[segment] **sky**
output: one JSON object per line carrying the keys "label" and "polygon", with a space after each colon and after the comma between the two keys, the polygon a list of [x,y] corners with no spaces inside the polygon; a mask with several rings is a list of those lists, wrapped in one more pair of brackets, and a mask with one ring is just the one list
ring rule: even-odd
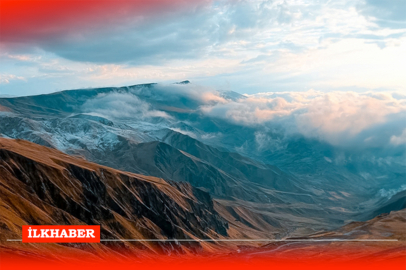
{"label": "sky", "polygon": [[310,91],[329,92],[406,92],[406,0],[384,0],[272,0],[223,0],[219,1],[201,0],[134,0],[130,1],[118,0],[68,0],[0,0],[0,96],[15,96],[41,94],[70,89],[112,86],[121,86],[152,82],[169,83],[185,80],[219,90],[230,90],[249,95],[271,92],[306,92]]}

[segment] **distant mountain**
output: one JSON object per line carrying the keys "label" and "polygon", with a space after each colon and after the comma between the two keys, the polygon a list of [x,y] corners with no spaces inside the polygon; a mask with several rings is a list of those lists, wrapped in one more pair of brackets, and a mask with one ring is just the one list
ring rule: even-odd
{"label": "distant mountain", "polygon": [[406,208],[406,190],[399,192],[391,197],[390,199],[377,209],[376,208],[372,213],[367,216],[371,218],[382,214],[386,214],[389,213],[393,211],[398,211]]}

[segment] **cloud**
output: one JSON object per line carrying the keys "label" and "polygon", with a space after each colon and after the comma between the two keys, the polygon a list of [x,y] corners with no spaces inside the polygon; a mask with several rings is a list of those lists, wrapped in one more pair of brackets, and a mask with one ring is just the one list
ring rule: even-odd
{"label": "cloud", "polygon": [[279,97],[272,99],[250,97],[236,102],[230,102],[223,104],[217,104],[214,106],[205,106],[201,107],[202,112],[208,115],[215,116],[224,116],[225,118],[234,122],[250,125],[260,124],[279,117],[285,116],[290,114],[291,110],[296,109],[296,107],[288,102],[284,99]]}
{"label": "cloud", "polygon": [[195,140],[198,136],[194,133],[190,131],[186,131],[178,128],[169,128],[174,131],[188,136],[192,138],[195,138]]}
{"label": "cloud", "polygon": [[402,134],[398,136],[394,135],[390,138],[390,143],[396,146],[404,144],[406,145],[406,128],[405,128],[402,133]]}
{"label": "cloud", "polygon": [[227,102],[225,98],[221,97],[219,92],[212,88],[194,84],[190,83],[188,84],[155,84],[153,88],[137,88],[130,89],[133,94],[138,95],[160,101],[164,101],[169,106],[176,106],[176,104],[189,101],[194,101],[196,105],[213,104],[221,104]]}
{"label": "cloud", "polygon": [[8,84],[11,82],[9,81],[16,80],[20,80],[25,81],[25,78],[23,77],[11,74],[0,74],[0,84]]}
{"label": "cloud", "polygon": [[[16,49],[16,43],[25,46],[35,46],[69,60],[102,64],[123,63],[134,66],[145,65],[158,65],[176,59],[202,59],[208,56],[232,57],[242,50],[247,51],[247,55],[240,55],[240,62],[256,55],[268,55],[273,51],[285,50],[297,52],[316,45],[325,34],[354,34],[364,28],[365,22],[360,22],[356,12],[348,12],[346,4],[339,1],[334,4],[321,4],[315,1],[304,3],[300,1],[267,0],[253,1],[241,0],[237,1],[219,0],[215,1],[203,0],[186,1],[182,0],[172,1],[164,0],[142,1],[136,0],[132,1],[124,0],[117,1],[105,0],[98,4],[90,0],[81,1],[81,8],[74,6],[67,1],[43,1],[33,0],[33,12],[27,15],[22,10],[12,5],[3,10],[2,43],[14,43],[8,49]],[[341,18],[345,23],[338,23],[336,18]],[[306,31],[307,36],[303,37],[302,31]]]}
{"label": "cloud", "polygon": [[181,84],[165,85],[159,84],[155,87],[155,91],[156,90],[167,93],[171,95],[180,96],[184,96],[200,102],[204,104],[216,102],[214,103],[225,103],[226,101],[222,96],[221,98],[220,93],[212,88],[194,84],[187,84],[183,85]]}
{"label": "cloud", "polygon": [[[253,95],[247,95],[247,98],[233,102],[229,101],[220,104],[200,106],[201,112],[209,116],[221,118],[236,124],[260,128],[280,126],[289,134],[299,133],[308,138],[312,138],[327,142],[334,145],[348,145],[358,143],[371,146],[381,144],[389,144],[396,145],[403,144],[406,140],[406,99],[387,92],[382,93],[372,92],[359,93],[351,92],[335,92],[325,93],[312,90],[305,92],[275,93],[261,93]],[[268,138],[262,133],[255,133],[259,148],[266,145]],[[402,130],[402,134],[398,135]]]}
{"label": "cloud", "polygon": [[34,0],[26,3],[24,9],[10,1],[2,5],[1,16],[1,42],[7,50],[16,51],[38,47],[44,50],[74,61],[98,63],[131,63],[135,65],[145,64],[148,58],[148,64],[153,64],[153,60],[162,61],[168,58],[187,58],[196,53],[200,52],[203,47],[209,46],[207,35],[212,24],[204,28],[197,26],[205,24],[209,18],[207,12],[200,12],[211,2],[207,0],[196,0],[192,1],[178,0],[174,1],[164,0],[141,1],[137,0],[121,0],[117,1],[103,0],[99,3],[91,0],[82,1],[77,5],[70,1],[50,1]]}
{"label": "cloud", "polygon": [[358,10],[363,14],[373,18],[371,19],[379,25],[384,27],[397,28],[406,28],[406,2],[402,0],[393,0],[389,1],[379,0],[365,0],[362,4],[358,5]]}
{"label": "cloud", "polygon": [[[11,94],[29,94],[84,87],[118,86],[150,82],[169,82],[187,79],[203,84],[217,86],[227,84],[235,91],[252,93],[269,90],[271,84],[273,91],[301,91],[311,88],[329,90],[368,90],[377,89],[404,90],[405,77],[402,72],[405,68],[406,27],[387,27],[379,22],[386,20],[402,21],[403,2],[370,0],[363,2],[350,0],[322,1],[246,0],[153,0],[149,1],[133,0],[104,0],[100,2],[86,0],[75,6],[69,0],[33,0],[23,9],[7,0],[11,6],[2,5],[0,20],[1,26],[0,55],[8,55],[6,60],[1,59],[0,73],[11,74],[26,78],[27,82],[16,80],[4,85],[2,91]],[[387,14],[383,15],[373,15],[371,10]]]}
{"label": "cloud", "polygon": [[385,197],[389,199],[393,196],[405,190],[406,190],[406,185],[401,185],[400,188],[396,189],[388,189],[390,190],[385,189],[381,189],[378,191],[378,195],[382,197]]}
{"label": "cloud", "polygon": [[127,118],[143,120],[144,119],[155,117],[167,118],[167,119],[171,118],[169,115],[162,111],[151,109],[151,106],[146,102],[142,101],[138,98],[132,94],[120,93],[110,93],[108,94],[100,94],[95,98],[87,101],[82,107],[83,112],[94,115],[101,116],[107,118],[113,118],[120,119]]}
{"label": "cloud", "polygon": [[319,137],[332,143],[337,143],[343,140],[343,135],[348,138],[354,137],[362,131],[376,125],[381,124],[387,121],[387,116],[391,114],[395,114],[406,110],[406,104],[400,104],[394,99],[386,100],[382,100],[354,93],[329,93],[313,99],[307,107],[305,112],[296,115],[296,119],[298,130],[307,137]]}

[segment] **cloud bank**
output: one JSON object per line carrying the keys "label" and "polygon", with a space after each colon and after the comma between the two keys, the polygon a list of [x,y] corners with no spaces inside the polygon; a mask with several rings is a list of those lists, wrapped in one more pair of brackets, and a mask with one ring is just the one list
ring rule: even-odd
{"label": "cloud bank", "polygon": [[250,95],[242,95],[232,92],[217,91],[212,88],[193,84],[179,85],[163,85],[157,84],[151,87],[136,87],[127,89],[128,93],[115,92],[107,94],[102,94],[84,104],[84,112],[115,118],[132,118],[145,119],[153,117],[161,117],[171,121],[176,121],[176,117],[169,116],[173,112],[196,112],[206,117],[222,119],[232,124],[255,129],[255,137],[259,148],[265,148],[270,143],[277,143],[278,138],[269,138],[269,133],[274,131],[289,136],[300,135],[308,138],[326,142],[335,146],[380,148],[385,147],[406,147],[406,95],[399,92],[368,92],[358,93],[349,91],[323,92],[312,90],[304,92],[267,92]]}
{"label": "cloud bank", "polygon": [[[405,145],[406,141],[406,98],[395,93],[381,92],[367,92],[363,93],[347,92],[331,92],[327,93],[311,90],[306,92],[264,93],[249,95],[246,98],[213,105],[206,105],[201,107],[201,112],[207,116],[221,118],[231,122],[235,124],[254,127],[263,127],[282,126],[288,134],[299,133],[308,138],[312,138],[324,141],[334,145],[344,145],[356,142],[371,146],[383,143],[395,145]],[[257,134],[263,143],[264,138]]]}
{"label": "cloud bank", "polygon": [[171,117],[169,115],[162,111],[152,109],[150,105],[146,102],[140,100],[137,96],[130,94],[118,93],[114,92],[112,93],[104,94],[100,94],[95,98],[87,101],[82,107],[83,112],[93,115],[104,117],[108,119],[125,119],[142,120],[154,117],[169,118]]}

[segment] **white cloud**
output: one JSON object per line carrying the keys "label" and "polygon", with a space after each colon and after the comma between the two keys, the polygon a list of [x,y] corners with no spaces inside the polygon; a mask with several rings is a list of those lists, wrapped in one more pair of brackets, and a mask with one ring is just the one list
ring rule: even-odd
{"label": "white cloud", "polygon": [[[201,111],[207,115],[222,118],[237,124],[252,126],[271,126],[279,123],[289,132],[297,132],[309,138],[314,138],[334,144],[342,144],[355,138],[364,132],[379,125],[385,124],[390,120],[397,117],[404,120],[395,120],[406,128],[406,120],[400,115],[406,113],[406,98],[394,98],[395,94],[370,92],[361,93],[349,92],[335,92],[325,93],[312,90],[306,92],[274,93],[262,93],[255,95],[247,95],[247,98],[234,102],[230,101],[226,103],[202,106]],[[392,136],[390,140],[392,144],[399,144],[406,140],[406,129],[401,136]],[[267,138],[262,133],[256,133],[258,148],[267,143]],[[375,134],[365,133],[364,143],[372,143]]]}
{"label": "white cloud", "polygon": [[13,80],[20,80],[25,81],[25,78],[24,77],[11,74],[0,74],[0,84],[8,84]]}
{"label": "white cloud", "polygon": [[385,123],[387,115],[398,113],[402,111],[406,111],[406,105],[394,99],[382,100],[356,93],[347,93],[335,92],[324,94],[315,98],[307,105],[306,112],[297,115],[296,118],[299,130],[305,135],[310,136],[314,136],[313,132],[322,133],[322,135],[330,137],[341,136],[339,134],[348,133],[351,137],[376,124]]}
{"label": "white cloud", "polygon": [[[406,128],[405,128],[402,133],[402,134],[398,136],[394,135],[390,138],[390,143],[393,143],[391,144],[398,146],[396,145],[400,145],[405,144],[406,146]],[[406,123],[406,118],[405,121]]]}
{"label": "white cloud", "polygon": [[150,105],[131,94],[119,93],[110,93],[108,94],[100,94],[95,98],[87,101],[82,107],[83,111],[87,113],[104,117],[109,118],[121,118],[142,119],[154,117],[171,118],[169,115],[162,111],[151,109]]}
{"label": "white cloud", "polygon": [[[219,92],[212,88],[194,84],[156,84],[150,94],[151,95],[161,95],[155,97],[161,99],[163,98],[167,100],[168,106],[172,106],[171,102],[175,96],[176,99],[181,96],[196,101],[201,104],[220,104],[228,102],[222,97],[221,97]],[[134,94],[137,94],[137,90],[133,90]],[[145,88],[141,90],[145,93]]]}

